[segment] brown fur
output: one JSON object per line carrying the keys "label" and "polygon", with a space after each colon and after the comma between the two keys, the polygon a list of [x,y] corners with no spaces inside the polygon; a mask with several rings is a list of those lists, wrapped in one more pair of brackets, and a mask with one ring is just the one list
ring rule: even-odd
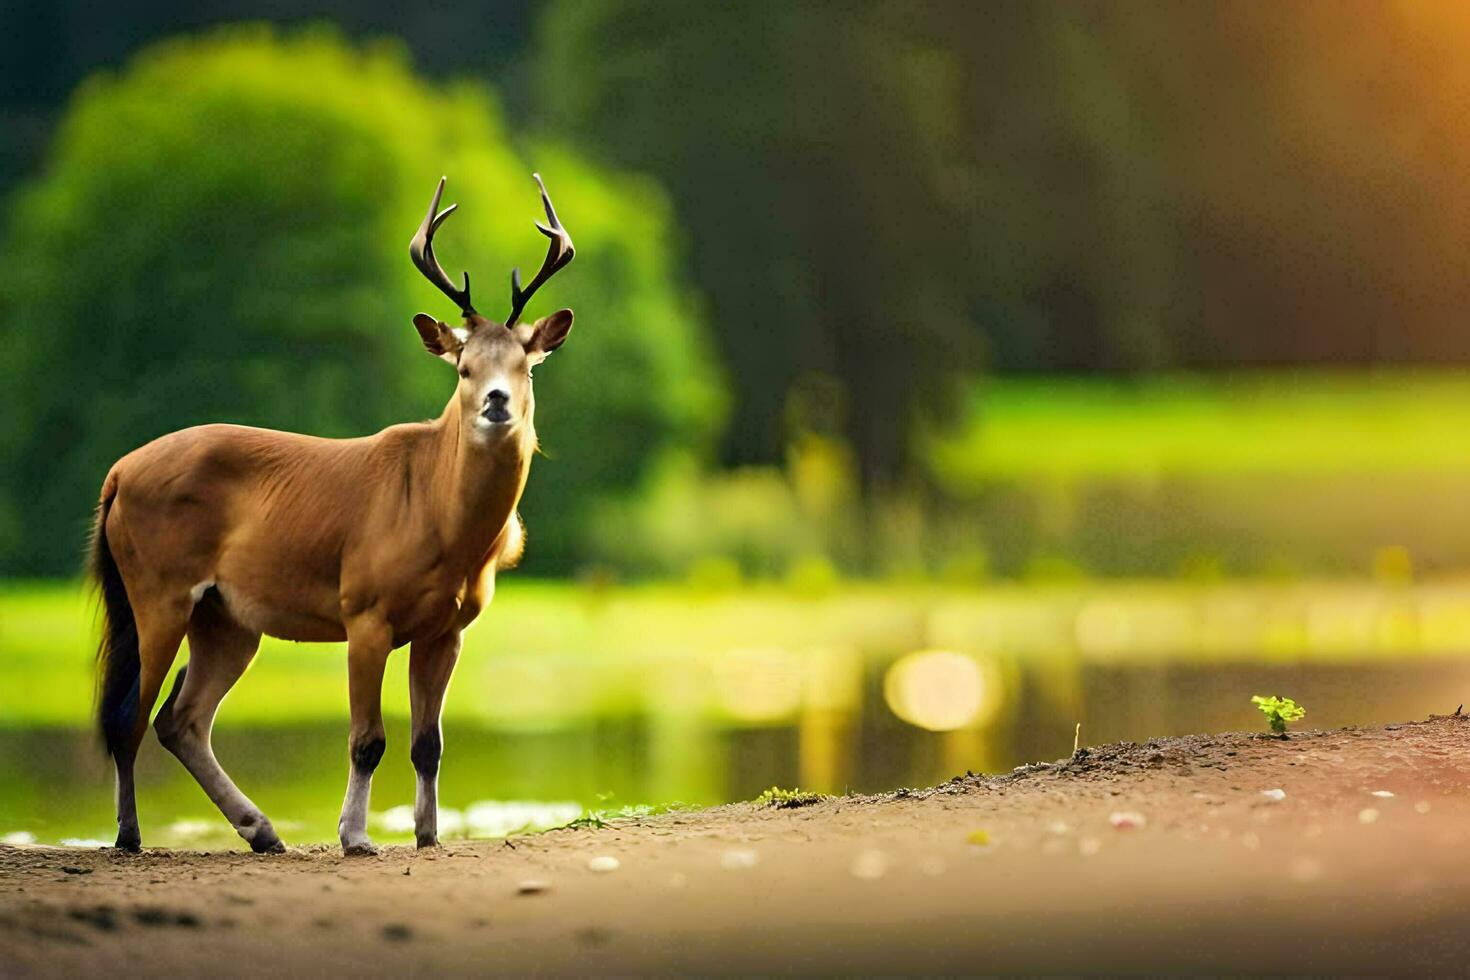
{"label": "brown fur", "polygon": [[[434,717],[415,717],[415,731],[434,725],[462,631],[490,601],[496,569],[513,566],[523,550],[524,531],[516,512],[536,443],[530,368],[558,346],[571,326],[570,310],[512,329],[472,315],[459,332],[420,314],[426,348],[460,368],[459,386],[438,420],[391,427],[369,437],[337,440],[230,425],[206,425],[166,435],[122,457],[105,479],[93,543],[92,571],[102,593],[106,625],[100,663],[99,718],[108,742],[131,801],[131,764],[157,696],[186,632],[191,636],[191,665],[177,709],[193,715],[167,718],[168,729],[202,732],[205,752],[186,743],[181,755],[211,791],[239,810],[242,837],[258,823],[258,813],[222,774],[206,746],[217,701],[249,663],[261,634],[294,641],[348,641],[353,752],[382,740],[379,688],[388,650],[412,643],[448,666],[418,671],[442,687],[415,697]],[[510,407],[508,420],[492,423],[487,407],[493,387]],[[211,656],[224,665],[202,676]],[[128,822],[120,801],[120,828]]]}

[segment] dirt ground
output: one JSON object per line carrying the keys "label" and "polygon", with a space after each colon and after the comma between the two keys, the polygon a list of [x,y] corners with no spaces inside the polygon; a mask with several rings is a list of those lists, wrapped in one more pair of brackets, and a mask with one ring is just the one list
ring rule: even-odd
{"label": "dirt ground", "polygon": [[301,847],[281,856],[148,850],[141,855],[42,847],[0,847],[0,975],[267,975],[483,973],[933,973],[1103,971],[1462,973],[1470,963],[1470,716],[1369,729],[1295,733],[1286,741],[1250,734],[1203,736],[1094,748],[1067,760],[993,777],[967,775],[929,790],[835,799],[796,809],[759,809],[743,804],[499,841],[455,843],[433,852],[388,847],[377,857],[344,859],[334,847]]}

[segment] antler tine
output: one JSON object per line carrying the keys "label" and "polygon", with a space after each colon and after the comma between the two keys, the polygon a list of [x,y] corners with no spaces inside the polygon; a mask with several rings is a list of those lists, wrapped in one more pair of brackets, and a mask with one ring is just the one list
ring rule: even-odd
{"label": "antler tine", "polygon": [[575,250],[571,237],[562,226],[540,175],[533,173],[533,177],[538,185],[548,224],[536,223],[536,228],[550,240],[546,257],[540,270],[525,289],[521,288],[519,268],[513,268],[511,275],[511,294],[512,310],[506,322],[508,328],[516,324],[527,303],[538,288],[574,258]]}
{"label": "antler tine", "polygon": [[447,178],[441,177],[424,219],[411,241],[409,250],[412,261],[429,282],[446,294],[466,316],[476,313],[471,303],[470,285],[468,272],[463,273],[463,289],[457,288],[434,256],[432,240],[435,233],[451,213],[457,209],[458,204],[452,204],[441,212],[438,210]]}

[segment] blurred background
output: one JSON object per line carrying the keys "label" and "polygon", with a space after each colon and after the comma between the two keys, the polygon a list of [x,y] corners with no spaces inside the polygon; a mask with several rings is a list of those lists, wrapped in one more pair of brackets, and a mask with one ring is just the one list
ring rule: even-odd
{"label": "blurred background", "polygon": [[[894,788],[1065,755],[1081,743],[1257,725],[1251,694],[1288,694],[1321,726],[1420,717],[1470,699],[1470,257],[1470,198],[1460,188],[1470,147],[1470,7],[1451,3],[682,3],[671,0],[469,3],[9,0],[0,19],[0,839],[111,839],[110,773],[89,733],[93,623],[77,569],[100,482],[115,458],[168,430],[218,420],[346,437],[439,413],[455,379],[420,347],[410,314],[454,312],[408,263],[405,247],[440,173],[461,210],[438,237],[446,267],[472,270],[487,315],[512,266],[540,261],[532,169],[541,172],[578,247],[577,261],[530,310],[577,309],[573,338],[536,377],[542,445],[524,502],[529,552],[474,630],[448,700],[443,791],[450,833],[487,834],[628,807],[743,800],[774,783],[832,792]],[[343,651],[270,642],[222,711],[217,753],[292,842],[332,839],[346,753]],[[180,766],[148,750],[139,803],[148,842],[229,844],[232,833]],[[375,786],[376,822],[388,839],[411,828],[403,667],[389,670],[390,758]]]}

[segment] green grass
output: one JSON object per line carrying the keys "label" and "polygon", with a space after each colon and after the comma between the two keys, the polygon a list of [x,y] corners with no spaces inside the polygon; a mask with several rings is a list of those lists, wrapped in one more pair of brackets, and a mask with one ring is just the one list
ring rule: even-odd
{"label": "green grass", "polygon": [[673,803],[625,805],[615,808],[604,807],[586,808],[581,816],[573,819],[562,825],[529,832],[533,833],[541,833],[560,830],[597,830],[604,829],[621,820],[629,820],[695,809],[691,805],[679,802]]}
{"label": "green grass", "polygon": [[825,794],[793,788],[789,789],[773,786],[763,792],[751,802],[758,808],[775,809],[794,809],[816,804],[828,798]]}
{"label": "green grass", "polygon": [[[820,649],[838,640],[848,652],[876,643],[900,649],[913,642],[914,593],[861,585],[819,602],[785,594],[773,585],[733,592],[708,592],[673,585],[607,589],[506,578],[491,607],[466,635],[464,652],[446,701],[445,718],[471,720],[518,732],[553,731],[579,720],[637,715],[724,717],[758,722],[765,707],[745,705],[749,677],[775,675],[778,687],[801,686],[802,672],[823,662]],[[90,600],[78,583],[0,583],[0,724],[89,724],[93,686],[94,616]],[[345,645],[298,644],[266,638],[252,668],[229,697],[222,712],[237,724],[341,718],[345,711]],[[391,658],[383,694],[385,714],[400,715],[407,711],[406,649]]]}
{"label": "green grass", "polygon": [[[1002,676],[1022,658],[1073,670],[1086,662],[1369,661],[1389,657],[1458,655],[1470,645],[1470,583],[1454,580],[1424,584],[1221,582],[1076,582],[1039,585],[999,584],[983,588],[849,583],[820,598],[793,595],[772,584],[714,593],[673,586],[595,588],[506,578],[490,608],[466,635],[465,649],[446,701],[445,717],[529,735],[605,719],[648,718],[680,746],[681,732],[721,725],[753,727],[791,723],[806,708],[846,710],[857,703],[871,666],[919,649],[955,650],[991,661]],[[79,584],[0,585],[0,726],[90,724],[93,678],[92,613]],[[346,716],[345,652],[341,644],[295,644],[266,639],[256,662],[227,700],[222,713],[234,725],[336,720]],[[400,719],[407,714],[406,650],[391,658],[384,688],[384,713]]]}
{"label": "green grass", "polygon": [[1138,382],[1068,378],[990,380],[976,385],[967,421],[954,434],[929,440],[928,457],[936,474],[957,490],[998,478],[1146,477],[1165,475],[1372,473],[1431,471],[1470,472],[1470,371],[1327,372],[1282,370],[1270,372],[1169,376]]}

